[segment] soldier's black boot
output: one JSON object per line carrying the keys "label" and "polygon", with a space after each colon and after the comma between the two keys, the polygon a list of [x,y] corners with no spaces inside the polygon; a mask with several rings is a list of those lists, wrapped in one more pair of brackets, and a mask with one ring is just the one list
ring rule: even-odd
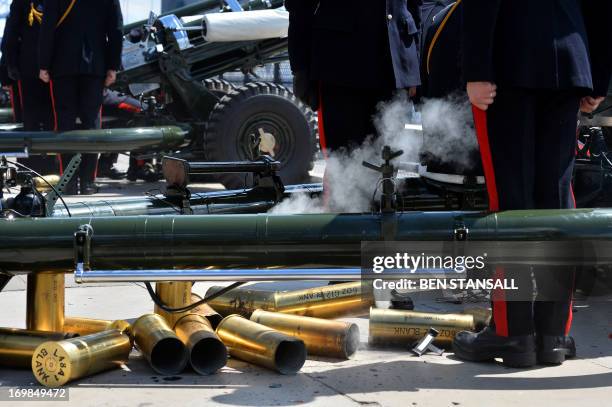
{"label": "soldier's black boot", "polygon": [[562,364],[565,360],[576,356],[576,350],[574,338],[570,336],[550,336],[542,335],[538,337],[538,342],[537,359],[539,364],[548,364],[557,365]]}
{"label": "soldier's black boot", "polygon": [[492,327],[487,327],[478,333],[466,331],[459,332],[455,337],[453,343],[453,350],[456,356],[462,359],[472,361],[479,362],[490,361],[496,358],[501,358],[504,365],[511,367],[530,367],[536,365],[536,343],[535,334],[528,335],[504,337],[497,335]]}

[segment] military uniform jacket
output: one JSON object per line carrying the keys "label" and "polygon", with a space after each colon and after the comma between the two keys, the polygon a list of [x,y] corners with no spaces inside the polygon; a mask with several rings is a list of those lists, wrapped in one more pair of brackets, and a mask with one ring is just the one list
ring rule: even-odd
{"label": "military uniform jacket", "polygon": [[505,85],[536,89],[565,89],[580,88],[602,96],[606,94],[612,68],[612,31],[609,26],[612,13],[612,0],[463,0],[463,72],[466,81],[490,81]]}
{"label": "military uniform jacket", "polygon": [[286,0],[285,5],[290,14],[289,35],[289,53],[292,70],[308,72],[309,77],[314,80],[321,80],[339,85],[370,88],[384,87],[405,88],[420,85],[418,55],[421,0]]}
{"label": "military uniform jacket", "polygon": [[43,11],[43,0],[13,0],[10,7],[10,12],[6,22],[5,30],[3,40],[3,50],[7,64],[18,69],[20,76],[25,77],[38,77],[39,70],[38,61],[38,45],[39,33]]}
{"label": "military uniform jacket", "polygon": [[71,0],[44,0],[44,13],[39,44],[39,60],[40,68],[49,70],[53,76],[85,75],[104,76],[109,69],[119,70],[121,62],[122,38],[123,22],[119,0],[76,0],[72,9],[60,25],[58,23],[70,5]]}

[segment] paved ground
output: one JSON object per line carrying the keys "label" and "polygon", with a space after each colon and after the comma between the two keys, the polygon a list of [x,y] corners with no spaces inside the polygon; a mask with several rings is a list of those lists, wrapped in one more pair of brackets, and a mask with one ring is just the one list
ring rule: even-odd
{"label": "paved ground", "polygon": [[[309,359],[301,372],[293,376],[284,376],[233,359],[217,375],[204,377],[189,373],[174,377],[161,377],[153,372],[135,350],[126,369],[107,372],[70,384],[70,406],[163,406],[230,405],[251,406],[312,404],[324,406],[365,405],[400,406],[501,406],[509,405],[602,406],[609,402],[612,391],[612,361],[611,334],[612,298],[602,298],[578,303],[573,333],[578,343],[579,359],[569,361],[560,367],[537,367],[526,370],[508,369],[497,363],[478,364],[461,362],[451,355],[415,357],[403,349],[388,350],[370,349],[367,344],[368,322],[365,318],[348,319],[360,325],[361,346],[354,359],[344,361]],[[66,301],[66,315],[131,320],[153,309],[145,289],[136,285],[77,286],[68,279]],[[11,283],[12,290],[0,293],[0,326],[24,327],[25,297],[23,280]],[[31,371],[0,369],[0,392],[6,392],[7,388],[35,385]],[[461,307],[455,305],[416,302],[421,309],[453,310]],[[197,283],[194,290],[201,294],[205,292],[207,284]],[[32,404],[40,407],[42,402]]]}
{"label": "paved ground", "polygon": [[[361,346],[354,359],[344,361],[309,359],[301,372],[293,376],[283,376],[233,359],[217,375],[204,377],[189,373],[174,377],[162,377],[152,372],[143,358],[135,350],[126,369],[103,373],[70,384],[70,405],[82,407],[89,406],[183,406],[216,405],[260,406],[275,405],[288,406],[302,404],[339,407],[347,405],[414,406],[504,406],[508,405],[601,406],[611,403],[612,390],[612,296],[577,302],[573,334],[577,340],[579,357],[559,367],[537,367],[525,370],[508,369],[497,363],[478,364],[461,362],[451,355],[415,357],[404,349],[384,350],[367,348],[368,322],[365,318],[350,319],[359,325],[361,332]],[[152,310],[152,304],[144,288],[135,284],[99,285],[78,286],[67,277],[66,314],[107,319],[133,319]],[[16,277],[0,295],[0,326],[24,327],[25,305],[24,277]],[[8,388],[35,385],[31,371],[0,369],[0,394],[8,392]],[[140,184],[127,187],[124,182],[105,182],[103,193],[88,199],[140,193],[160,185]],[[461,306],[417,300],[417,307],[424,310],[458,310]],[[205,292],[207,285],[199,282],[194,290],[201,294]],[[59,405],[63,403],[34,402],[32,406]],[[203,190],[219,186],[203,185]],[[26,406],[31,403],[12,403]]]}

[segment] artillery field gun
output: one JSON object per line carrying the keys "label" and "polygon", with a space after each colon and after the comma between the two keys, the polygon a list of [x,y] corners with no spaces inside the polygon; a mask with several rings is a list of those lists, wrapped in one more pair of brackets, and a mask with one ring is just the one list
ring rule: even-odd
{"label": "artillery field gun", "polygon": [[[228,71],[239,70],[247,72],[260,65],[286,59],[288,17],[282,6],[283,1],[243,1],[245,12],[237,1],[227,3],[233,5],[221,8],[218,1],[205,0],[162,16],[151,15],[149,20],[126,25],[123,55],[123,67],[113,88],[113,92],[119,92],[114,103],[128,105],[131,109],[119,110],[112,106],[106,108],[107,115],[103,119],[104,127],[116,128],[162,126],[179,126],[187,132],[185,145],[170,149],[152,148],[147,151],[139,151],[140,157],[158,157],[169,155],[196,161],[238,161],[255,159],[260,153],[269,155],[281,163],[279,174],[285,183],[299,183],[305,180],[312,165],[316,142],[316,121],[313,112],[296,99],[290,90],[276,83],[256,82],[237,88],[229,83],[213,78]],[[245,178],[237,174],[218,174],[218,180],[228,188],[243,187]],[[5,121],[11,121],[10,111],[1,111]],[[254,140],[258,146],[256,156],[251,155]],[[207,13],[223,16],[215,18],[206,17]],[[253,30],[253,25],[269,29]]]}

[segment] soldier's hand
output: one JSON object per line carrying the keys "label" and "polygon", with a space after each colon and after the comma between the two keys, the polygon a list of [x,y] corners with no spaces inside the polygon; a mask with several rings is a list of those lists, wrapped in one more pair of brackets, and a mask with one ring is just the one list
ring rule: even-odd
{"label": "soldier's hand", "polygon": [[411,98],[415,97],[417,92],[417,87],[411,87],[409,88],[408,89],[408,96]]}
{"label": "soldier's hand", "polygon": [[469,97],[470,102],[478,108],[482,110],[487,110],[489,105],[493,104],[496,93],[497,88],[495,84],[490,82],[467,82],[467,93]]}
{"label": "soldier's hand", "polygon": [[108,70],[106,76],[104,84],[105,87],[108,87],[115,83],[116,79],[116,71],[114,70]]}
{"label": "soldier's hand", "polygon": [[591,113],[596,110],[601,103],[605,98],[606,97],[596,97],[586,96],[588,97],[583,97],[580,102],[580,111],[584,113]]}
{"label": "soldier's hand", "polygon": [[50,79],[49,71],[41,69],[39,73],[39,79],[45,83],[49,83]]}

